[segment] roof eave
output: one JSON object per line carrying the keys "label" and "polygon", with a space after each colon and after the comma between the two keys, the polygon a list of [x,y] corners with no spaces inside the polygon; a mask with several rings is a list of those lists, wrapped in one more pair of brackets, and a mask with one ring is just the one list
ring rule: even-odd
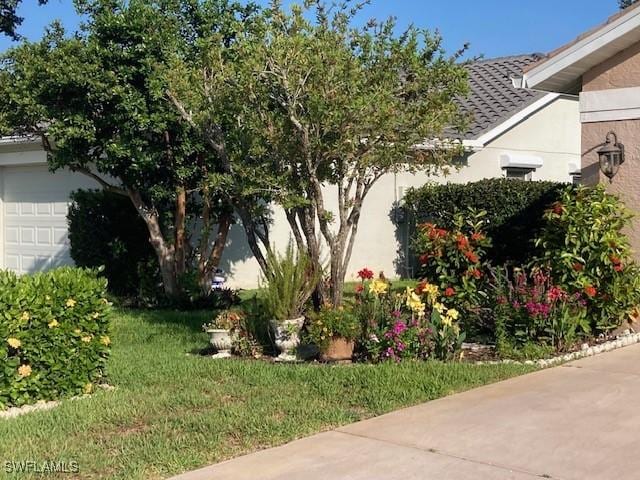
{"label": "roof eave", "polygon": [[522,87],[527,88],[562,93],[576,93],[580,89],[582,75],[609,58],[640,41],[640,8],[630,8],[628,11],[572,44],[562,48],[555,54],[532,66],[522,77]]}

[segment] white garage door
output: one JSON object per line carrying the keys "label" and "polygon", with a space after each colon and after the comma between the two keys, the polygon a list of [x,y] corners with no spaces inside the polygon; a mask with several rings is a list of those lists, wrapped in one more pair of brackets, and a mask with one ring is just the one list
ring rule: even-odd
{"label": "white garage door", "polygon": [[3,204],[4,215],[3,222],[3,244],[4,267],[20,273],[28,273],[73,263],[70,257],[66,215],[68,210],[70,192],[79,188],[95,188],[91,181],[79,175],[66,172],[51,174],[45,166],[31,166],[27,167],[7,167],[0,169],[0,176],[2,180]]}

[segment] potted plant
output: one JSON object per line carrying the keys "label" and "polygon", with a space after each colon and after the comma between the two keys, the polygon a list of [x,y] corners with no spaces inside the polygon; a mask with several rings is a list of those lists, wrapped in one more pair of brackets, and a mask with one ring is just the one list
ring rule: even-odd
{"label": "potted plant", "polygon": [[356,315],[350,310],[343,307],[335,308],[328,306],[324,306],[321,310],[312,316],[308,328],[308,340],[317,346],[320,350],[320,359],[327,362],[348,361],[352,359],[355,343],[361,332],[361,325]]}
{"label": "potted plant", "polygon": [[307,254],[303,252],[296,252],[290,242],[284,254],[278,254],[272,251],[268,252],[266,261],[267,267],[261,282],[265,307],[270,317],[270,323],[274,338],[274,342],[280,353],[278,361],[291,361],[296,359],[295,352],[300,342],[300,332],[304,323],[303,309],[316,287],[321,276],[321,272],[315,270]]}
{"label": "potted plant", "polygon": [[244,318],[244,312],[237,310],[225,310],[218,314],[213,321],[203,325],[203,330],[207,332],[210,336],[210,343],[217,351],[217,357],[227,357],[231,355],[231,351],[233,344],[233,338],[240,323]]}

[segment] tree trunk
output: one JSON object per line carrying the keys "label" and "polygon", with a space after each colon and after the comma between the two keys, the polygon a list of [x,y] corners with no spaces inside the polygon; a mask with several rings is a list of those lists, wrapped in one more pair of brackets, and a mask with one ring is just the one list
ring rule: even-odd
{"label": "tree trunk", "polygon": [[167,297],[173,299],[178,298],[181,292],[178,284],[175,266],[175,252],[173,246],[168,245],[164,237],[160,226],[158,214],[156,210],[147,206],[137,190],[129,188],[127,191],[128,195],[139,214],[146,224],[149,234],[149,240],[156,253],[158,260],[162,278],[164,291]]}
{"label": "tree trunk", "polygon": [[176,277],[179,278],[185,273],[186,269],[186,212],[186,192],[184,187],[180,186],[176,188],[176,195],[174,219],[175,233],[174,245],[175,255],[175,269]]}
{"label": "tree trunk", "polygon": [[210,253],[205,261],[201,261],[199,265],[199,283],[204,295],[210,294],[209,281],[219,266],[226,243],[229,231],[232,223],[233,215],[231,212],[225,212],[220,215],[218,226],[218,230]]}

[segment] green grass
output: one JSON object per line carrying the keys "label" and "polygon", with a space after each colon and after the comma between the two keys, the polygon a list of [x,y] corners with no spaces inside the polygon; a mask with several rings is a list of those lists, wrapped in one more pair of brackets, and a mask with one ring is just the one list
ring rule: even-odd
{"label": "green grass", "polygon": [[[307,365],[282,365],[250,360],[218,360],[187,354],[206,346],[207,338],[199,326],[212,315],[199,313],[151,312],[120,311],[115,315],[112,335],[113,351],[110,363],[110,382],[118,388],[113,391],[101,391],[88,398],[64,402],[58,408],[0,421],[0,461],[77,461],[81,470],[77,477],[69,474],[49,475],[45,478],[93,478],[150,479],[165,477],[386,412],[533,370],[525,366],[418,363],[339,366]],[[13,478],[43,478],[17,473]],[[6,475],[1,464],[0,476]]]}

